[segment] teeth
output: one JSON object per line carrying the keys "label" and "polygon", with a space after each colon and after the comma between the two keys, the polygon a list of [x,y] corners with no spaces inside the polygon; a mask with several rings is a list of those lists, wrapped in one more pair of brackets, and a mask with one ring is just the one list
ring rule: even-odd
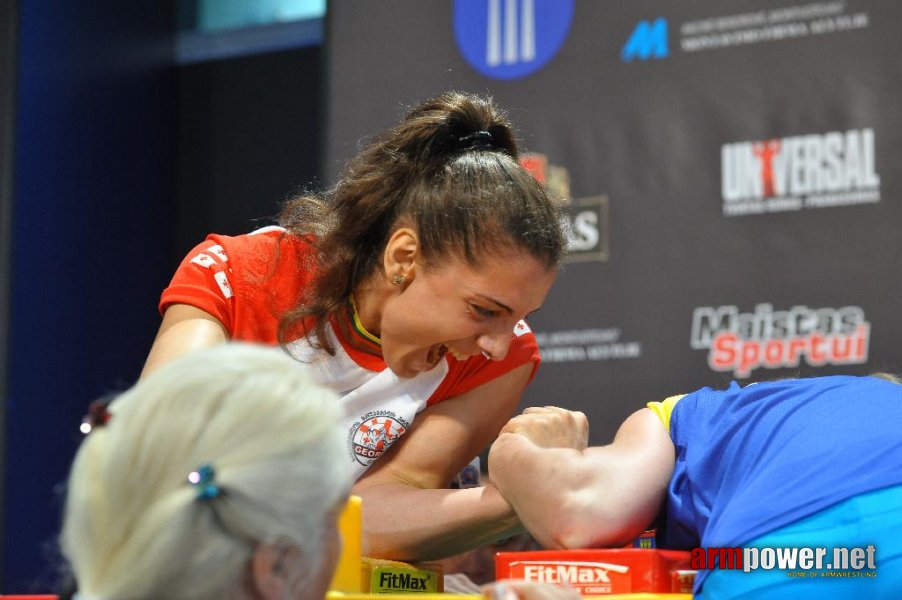
{"label": "teeth", "polygon": [[446,346],[440,344],[440,346],[431,348],[428,355],[427,359],[430,364],[434,364],[438,363],[448,350]]}
{"label": "teeth", "polygon": [[469,358],[469,355],[467,354],[462,353],[455,350],[449,349],[448,352],[456,359],[460,361],[464,361]]}

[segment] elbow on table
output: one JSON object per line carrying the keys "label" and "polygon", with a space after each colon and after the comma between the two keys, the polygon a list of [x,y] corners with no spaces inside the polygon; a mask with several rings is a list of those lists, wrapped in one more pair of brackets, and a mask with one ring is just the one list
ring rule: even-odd
{"label": "elbow on table", "polygon": [[630,543],[644,531],[646,525],[637,521],[634,516],[609,510],[590,509],[564,506],[550,523],[544,542],[549,549],[568,549],[618,547]]}
{"label": "elbow on table", "polygon": [[574,549],[620,547],[629,543],[641,534],[643,530],[616,526],[608,526],[590,528],[582,527],[575,527],[565,528],[551,533],[549,549]]}

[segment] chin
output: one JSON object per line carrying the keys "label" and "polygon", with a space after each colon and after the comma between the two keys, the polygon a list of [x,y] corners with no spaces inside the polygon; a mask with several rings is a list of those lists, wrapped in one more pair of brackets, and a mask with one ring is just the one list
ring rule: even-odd
{"label": "chin", "polygon": [[402,364],[391,364],[386,361],[386,364],[391,371],[398,377],[402,379],[409,379],[417,376],[419,372],[406,366]]}
{"label": "chin", "polygon": [[416,377],[420,372],[410,370],[406,371],[399,371],[392,369],[393,373],[398,377],[402,379],[410,379]]}

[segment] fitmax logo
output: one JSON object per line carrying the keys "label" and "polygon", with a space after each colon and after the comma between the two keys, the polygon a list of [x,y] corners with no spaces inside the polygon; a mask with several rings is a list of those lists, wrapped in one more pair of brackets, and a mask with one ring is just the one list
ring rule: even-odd
{"label": "fitmax logo", "polygon": [[553,58],[567,37],[573,15],[574,0],[454,0],[454,30],[459,49],[466,60],[479,72],[494,79],[517,79],[537,71]]}
{"label": "fitmax logo", "polygon": [[621,61],[631,63],[634,59],[647,60],[652,58],[661,59],[669,57],[668,38],[668,24],[666,19],[658,18],[653,21],[640,21],[633,31],[630,37],[621,50]]}

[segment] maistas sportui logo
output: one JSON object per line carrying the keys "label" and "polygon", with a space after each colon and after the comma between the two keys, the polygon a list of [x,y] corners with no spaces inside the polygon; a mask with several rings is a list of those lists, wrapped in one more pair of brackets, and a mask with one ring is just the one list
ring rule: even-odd
{"label": "maistas sportui logo", "polygon": [[794,306],[788,310],[774,310],[772,304],[757,304],[753,312],[741,312],[738,306],[699,307],[694,310],[690,343],[691,349],[708,349],[708,366],[715,372],[732,372],[736,378],[748,378],[756,369],[796,368],[803,362],[812,367],[831,365],[863,364],[867,362],[871,327],[862,308],[857,306],[810,308],[802,305]]}

